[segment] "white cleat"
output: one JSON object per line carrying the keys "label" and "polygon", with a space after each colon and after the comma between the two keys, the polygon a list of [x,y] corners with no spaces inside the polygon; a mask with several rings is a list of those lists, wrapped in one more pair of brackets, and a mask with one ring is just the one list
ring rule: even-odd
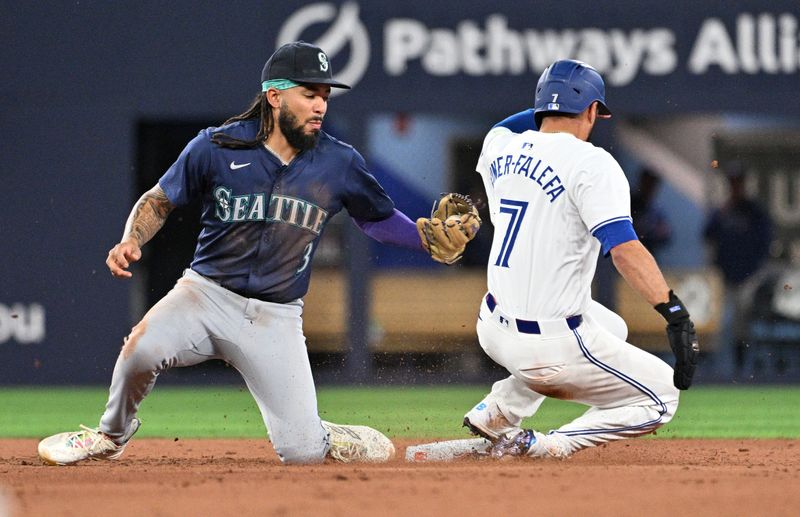
{"label": "white cleat", "polygon": [[516,433],[507,435],[498,440],[494,445],[490,451],[490,456],[495,459],[500,459],[510,457],[518,457],[525,456],[537,458],[550,458],[565,459],[571,454],[555,434],[551,434],[545,435],[537,431],[530,429],[522,429]]}
{"label": "white cleat", "polygon": [[38,446],[39,457],[46,463],[52,465],[71,465],[89,459],[95,460],[100,459],[107,459],[111,460],[119,458],[122,454],[128,441],[139,428],[141,422],[137,419],[133,419],[130,430],[126,435],[125,443],[119,445],[97,429],[91,429],[81,424],[81,431],[60,433],[43,439]]}
{"label": "white cleat", "polygon": [[496,403],[484,400],[466,414],[463,421],[463,426],[468,427],[471,433],[482,437],[493,442],[508,434],[514,434],[520,431],[520,427],[512,425],[500,410]]}
{"label": "white cleat", "polygon": [[395,448],[392,442],[385,435],[370,427],[358,425],[340,425],[322,421],[323,426],[330,436],[330,449],[327,454],[335,460],[343,463],[358,462],[368,462],[379,463],[389,461],[395,454]]}

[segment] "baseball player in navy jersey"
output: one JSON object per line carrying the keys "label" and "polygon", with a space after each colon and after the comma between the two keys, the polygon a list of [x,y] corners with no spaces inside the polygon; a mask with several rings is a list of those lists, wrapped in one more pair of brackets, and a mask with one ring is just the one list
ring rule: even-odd
{"label": "baseball player in navy jersey", "polygon": [[416,224],[394,208],[394,204],[368,170],[361,155],[352,147],[329,136],[321,130],[331,88],[350,88],[334,80],[328,57],[320,48],[301,41],[282,46],[269,58],[262,72],[262,90],[247,111],[228,120],[223,126],[204,129],[188,145],[155,186],[137,201],[128,219],[121,242],[109,251],[107,264],[114,277],[131,278],[130,265],[141,257],[140,249],[159,230],[174,207],[202,199],[202,227],[192,263],[172,290],[145,315],[126,339],[114,369],[107,405],[98,427],[54,435],[39,443],[39,456],[49,464],[71,464],[87,459],[116,459],[141,424],[136,416],[140,404],[153,387],[158,375],[168,368],[194,365],[216,357],[235,367],[242,375],[259,408],[277,454],[285,463],[316,463],[328,456],[340,461],[384,461],[395,453],[390,440],[377,431],[364,426],[344,426],[321,421],[302,328],[302,299],[308,288],[312,259],[327,221],[344,208],[361,230],[381,242],[423,250]]}
{"label": "baseball player in navy jersey", "polygon": [[[508,369],[512,376],[494,384],[491,393],[465,415],[464,424],[474,433],[492,441],[491,456],[566,457],[579,450],[605,442],[650,433],[671,420],[677,409],[680,389],[689,389],[699,352],[694,327],[685,306],[669,288],[651,254],[640,244],[632,227],[629,186],[620,166],[607,152],[587,142],[597,119],[610,117],[602,77],[590,66],[575,60],[561,60],[546,68],[537,85],[534,108],[506,119],[487,133],[477,168],[483,180],[495,232],[487,273],[488,291],[481,304],[477,329],[480,345],[492,359]],[[674,370],[658,358],[624,341],[627,330],[620,317],[591,300],[591,284],[599,251],[608,256],[628,283],[665,318],[668,339],[676,358]],[[547,434],[519,427],[523,418],[533,415],[547,396],[589,405],[589,410],[577,419]]]}

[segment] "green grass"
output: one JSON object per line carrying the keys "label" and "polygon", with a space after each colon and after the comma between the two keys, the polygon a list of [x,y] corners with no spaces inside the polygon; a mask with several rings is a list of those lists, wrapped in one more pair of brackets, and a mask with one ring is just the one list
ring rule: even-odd
{"label": "green grass", "polygon": [[[474,386],[418,387],[405,388],[389,387],[361,388],[322,388],[318,390],[319,410],[324,420],[371,425],[393,437],[433,438],[438,437],[465,437],[460,425],[464,413],[481,399],[488,387]],[[800,438],[800,386],[772,387],[706,387],[700,386],[683,393],[676,418],[658,432],[657,438]],[[140,416],[145,423],[137,437],[263,437],[265,432],[260,414],[247,389],[228,386],[187,388],[157,387],[141,406]],[[80,423],[95,426],[108,396],[106,388],[0,388],[0,437],[40,437],[57,432],[76,429]],[[529,426],[544,430],[555,428],[581,414],[585,406],[548,399],[535,417],[524,422]]]}

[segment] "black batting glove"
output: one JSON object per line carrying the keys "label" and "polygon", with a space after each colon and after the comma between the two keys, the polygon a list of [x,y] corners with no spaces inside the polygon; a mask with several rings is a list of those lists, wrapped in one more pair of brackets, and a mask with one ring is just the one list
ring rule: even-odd
{"label": "black batting glove", "polygon": [[668,302],[657,305],[653,308],[663,316],[667,322],[666,330],[670,346],[676,359],[675,363],[673,380],[675,387],[681,390],[689,389],[696,369],[699,353],[699,346],[694,325],[690,318],[688,311],[682,301],[670,289]]}

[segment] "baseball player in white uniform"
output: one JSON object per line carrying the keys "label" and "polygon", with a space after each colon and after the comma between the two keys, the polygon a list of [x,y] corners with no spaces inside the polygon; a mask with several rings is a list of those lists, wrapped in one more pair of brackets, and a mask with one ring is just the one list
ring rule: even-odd
{"label": "baseball player in white uniform", "polygon": [[[594,68],[575,60],[560,60],[545,69],[538,83],[534,108],[495,126],[486,136],[477,168],[483,179],[495,233],[487,271],[488,291],[481,304],[477,332],[482,349],[495,361],[508,369],[512,376],[496,383],[488,396],[465,415],[464,425],[493,443],[491,456],[566,457],[579,450],[608,441],[647,434],[670,421],[678,407],[679,389],[689,389],[699,353],[695,332],[686,307],[668,286],[655,260],[638,240],[632,226],[629,187],[623,171],[611,155],[587,141],[597,119],[610,117],[603,80]],[[667,320],[667,335],[676,358],[675,370],[658,358],[625,342],[626,327],[618,316],[590,299],[598,251],[610,257],[626,281]],[[590,407],[581,417],[547,434],[519,427],[523,418],[534,414],[546,397],[577,401]],[[519,130],[523,120],[540,131]]]}

